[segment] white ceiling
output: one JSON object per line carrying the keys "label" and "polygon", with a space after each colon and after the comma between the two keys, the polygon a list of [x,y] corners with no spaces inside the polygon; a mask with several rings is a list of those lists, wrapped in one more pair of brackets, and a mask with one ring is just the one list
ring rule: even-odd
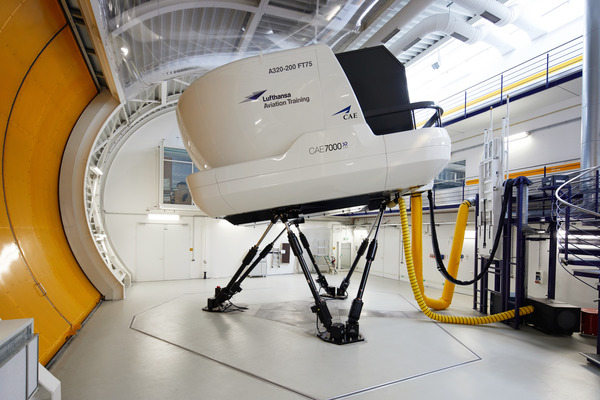
{"label": "white ceiling", "polygon": [[[188,73],[200,74],[231,61],[253,55],[319,43],[327,44],[336,52],[358,48],[393,16],[401,12],[410,0],[233,0],[211,1],[171,0],[101,0],[93,7],[106,51],[112,62],[113,74],[125,97],[130,99],[145,86]],[[445,0],[415,0],[419,3],[432,3],[405,24],[403,31],[409,30],[427,16],[451,12],[463,21],[470,21],[476,14]],[[401,56],[401,61],[408,61],[444,37],[442,33],[431,33]],[[401,35],[396,35],[385,44],[390,45]]]}

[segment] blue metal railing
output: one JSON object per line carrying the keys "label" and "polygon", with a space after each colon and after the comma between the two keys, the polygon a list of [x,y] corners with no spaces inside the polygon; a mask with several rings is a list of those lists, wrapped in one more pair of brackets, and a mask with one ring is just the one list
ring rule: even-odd
{"label": "blue metal railing", "polygon": [[[446,126],[485,111],[492,107],[497,107],[506,103],[507,96],[514,100],[551,87],[582,75],[583,37],[579,37],[530,59],[501,73],[468,88],[463,91],[437,102],[437,104],[445,110],[442,120]],[[416,113],[416,121],[425,121],[428,117],[424,114]]]}
{"label": "blue metal railing", "polygon": [[[599,210],[600,198],[600,166],[581,171],[582,173],[569,180],[556,190],[557,206],[557,213],[558,241],[563,255],[560,259],[561,264],[566,271],[586,285],[598,292],[598,297],[595,301],[600,301],[600,214]],[[600,354],[600,334],[596,342],[596,354],[583,354],[590,361],[594,361],[597,365]],[[597,286],[595,287],[581,278],[590,278],[595,280]],[[571,272],[565,267],[573,265],[579,267]],[[600,329],[600,321],[598,321],[598,329]]]}
{"label": "blue metal railing", "polygon": [[590,270],[576,270],[572,274],[576,276],[589,277],[595,277],[600,276],[600,215],[599,210],[600,188],[600,166],[583,171],[569,180],[558,188],[556,192],[557,204],[557,216],[558,242],[561,256],[560,261],[563,266],[572,266],[587,268]]}

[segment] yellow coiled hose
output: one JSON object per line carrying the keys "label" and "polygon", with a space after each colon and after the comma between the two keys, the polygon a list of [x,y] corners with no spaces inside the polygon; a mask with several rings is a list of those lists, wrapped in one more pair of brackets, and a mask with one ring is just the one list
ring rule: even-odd
{"label": "yellow coiled hose", "polygon": [[[422,268],[422,198],[421,193],[416,193],[411,195],[411,209],[412,251],[415,273],[420,290],[425,301],[428,307],[437,310],[443,310],[449,307],[452,301],[455,288],[455,284],[449,281],[445,282],[442,295],[439,299],[433,299],[426,296],[424,290]],[[458,274],[465,232],[467,224],[470,202],[465,200],[460,206],[457,218],[454,236],[448,266],[448,272],[452,277],[456,278]]]}
{"label": "yellow coiled hose", "polygon": [[[455,324],[475,325],[492,323],[506,320],[514,318],[515,314],[514,310],[504,312],[488,316],[476,317],[469,317],[445,315],[437,314],[428,307],[419,287],[416,276],[412,258],[411,243],[408,227],[408,221],[405,202],[403,198],[399,198],[399,205],[403,239],[403,243],[408,273],[411,286],[415,298],[422,312],[428,317],[439,322]],[[535,309],[531,306],[528,306],[519,308],[519,315],[526,315],[532,313]]]}

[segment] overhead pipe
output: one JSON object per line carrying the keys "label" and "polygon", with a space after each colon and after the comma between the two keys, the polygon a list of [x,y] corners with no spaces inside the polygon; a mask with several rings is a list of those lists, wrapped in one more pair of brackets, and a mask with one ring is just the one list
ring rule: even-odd
{"label": "overhead pipe", "polygon": [[500,27],[501,27],[514,22],[519,17],[519,12],[517,8],[513,7],[508,7],[495,0],[453,0],[454,3],[462,7]]}
{"label": "overhead pipe", "polygon": [[402,30],[406,24],[410,22],[429,7],[435,0],[411,0],[380,29],[376,32],[364,43],[362,47],[370,47],[380,45],[384,43],[384,39],[393,33],[394,31],[398,32]]}
{"label": "overhead pipe", "polygon": [[496,36],[487,28],[473,26],[459,19],[453,14],[447,14],[438,14],[430,16],[424,19],[412,29],[389,47],[389,49],[393,54],[398,55],[408,50],[430,33],[439,32],[449,35],[468,44],[472,44],[482,40],[486,41],[497,48],[503,55],[515,49]]}
{"label": "overhead pipe", "polygon": [[487,20],[498,27],[502,27],[509,24],[513,24],[528,34],[532,41],[546,33],[546,31],[542,29],[520,12],[520,8],[516,5],[508,7],[501,3],[495,0],[454,0],[453,2],[458,5]]}
{"label": "overhead pipe", "polygon": [[584,36],[582,88],[581,149],[581,169],[587,169],[600,165],[600,51],[598,50],[600,45],[600,10],[596,0],[586,0],[585,7],[585,20],[586,22]]}

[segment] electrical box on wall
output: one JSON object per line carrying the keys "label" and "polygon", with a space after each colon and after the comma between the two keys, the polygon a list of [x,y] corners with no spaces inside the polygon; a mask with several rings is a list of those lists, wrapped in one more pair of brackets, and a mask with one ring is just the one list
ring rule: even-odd
{"label": "electrical box on wall", "polygon": [[537,284],[543,284],[543,280],[544,276],[543,271],[535,271],[535,281],[533,281]]}
{"label": "electrical box on wall", "polygon": [[551,176],[546,176],[542,177],[541,186],[545,188],[557,188],[568,181],[569,177],[568,175],[549,175]]}

